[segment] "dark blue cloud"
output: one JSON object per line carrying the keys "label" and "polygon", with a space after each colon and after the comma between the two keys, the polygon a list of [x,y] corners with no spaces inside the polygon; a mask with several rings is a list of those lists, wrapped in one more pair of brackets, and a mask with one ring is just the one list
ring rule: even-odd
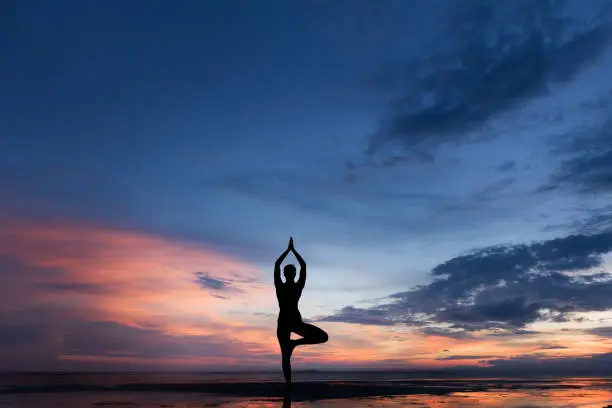
{"label": "dark blue cloud", "polygon": [[573,312],[604,311],[612,308],[612,299],[607,295],[612,289],[612,278],[609,273],[601,272],[586,276],[575,276],[573,272],[603,265],[603,254],[612,251],[612,232],[595,235],[574,235],[563,238],[529,244],[496,246],[475,251],[457,257],[437,266],[431,272],[434,282],[406,291],[390,295],[388,304],[366,309],[347,307],[321,320],[354,323],[387,325],[392,324],[406,324],[430,327],[439,324],[451,325],[447,329],[438,328],[431,332],[453,337],[462,336],[464,331],[489,330],[492,335],[500,333],[518,334],[526,324],[539,321],[569,321]]}
{"label": "dark blue cloud", "polygon": [[612,206],[610,205],[600,207],[583,209],[578,215],[569,221],[561,224],[548,226],[546,229],[551,231],[558,230],[573,231],[579,234],[597,234],[605,231],[612,230]]}
{"label": "dark blue cloud", "polygon": [[199,284],[202,289],[213,290],[211,291],[227,292],[240,291],[239,289],[233,286],[233,282],[228,281],[214,278],[207,272],[196,272],[195,275],[197,279],[195,282]]}
{"label": "dark blue cloud", "polygon": [[542,1],[535,5],[531,2],[497,2],[473,1],[456,6],[450,21],[447,25],[442,48],[431,47],[433,51],[426,50],[396,73],[384,73],[381,82],[389,84],[395,96],[389,105],[389,110],[378,132],[371,138],[368,153],[375,154],[392,146],[404,151],[399,156],[426,154],[442,143],[469,140],[471,131],[479,129],[494,117],[518,108],[534,99],[547,94],[553,85],[571,82],[578,73],[599,59],[608,46],[611,32],[607,21],[601,20],[585,25],[566,16],[560,2]]}
{"label": "dark blue cloud", "polygon": [[562,163],[552,176],[550,181],[540,189],[544,191],[557,190],[572,190],[578,193],[591,195],[608,194],[612,191],[612,121],[597,124],[587,132],[580,132],[568,142],[563,141],[556,151],[563,159]]}
{"label": "dark blue cloud", "polygon": [[588,332],[602,337],[607,337],[612,338],[612,327],[597,327],[599,328],[590,329]]}
{"label": "dark blue cloud", "polygon": [[564,137],[554,141],[553,155],[561,159],[560,164],[552,173],[547,182],[539,188],[538,193],[558,192],[566,196],[571,195],[588,200],[585,205],[572,211],[575,215],[568,221],[547,227],[550,230],[565,230],[573,231],[579,234],[598,234],[612,229],[612,206],[608,204],[610,195],[612,191],[612,121],[606,120],[602,122],[597,122],[586,130],[575,132],[570,132],[569,138]]}

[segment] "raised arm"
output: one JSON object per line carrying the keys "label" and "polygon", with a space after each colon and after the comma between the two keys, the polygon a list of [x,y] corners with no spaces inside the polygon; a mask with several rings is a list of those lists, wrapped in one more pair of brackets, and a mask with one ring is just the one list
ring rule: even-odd
{"label": "raised arm", "polygon": [[305,284],[306,276],[306,263],[299,253],[296,251],[293,245],[293,241],[291,239],[290,248],[290,249],[294,254],[300,265],[300,275],[298,281],[298,285],[303,288]]}
{"label": "raised arm", "polygon": [[274,280],[275,286],[281,285],[282,283],[280,272],[280,267],[282,263],[290,251],[290,248],[287,248],[279,257],[276,261],[275,263],[274,270]]}

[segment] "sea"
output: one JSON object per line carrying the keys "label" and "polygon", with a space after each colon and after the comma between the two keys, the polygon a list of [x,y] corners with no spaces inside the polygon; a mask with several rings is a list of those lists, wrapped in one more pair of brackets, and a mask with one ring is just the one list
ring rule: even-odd
{"label": "sea", "polygon": [[0,408],[84,408],[91,407],[120,408],[190,408],[203,407],[238,408],[275,407],[279,408],[302,407],[368,408],[379,407],[429,407],[442,408],[475,407],[520,408],[553,407],[612,408],[612,378],[572,377],[568,378],[424,378],[411,373],[383,372],[315,372],[294,372],[294,384],[288,390],[278,372],[201,373],[0,373]]}

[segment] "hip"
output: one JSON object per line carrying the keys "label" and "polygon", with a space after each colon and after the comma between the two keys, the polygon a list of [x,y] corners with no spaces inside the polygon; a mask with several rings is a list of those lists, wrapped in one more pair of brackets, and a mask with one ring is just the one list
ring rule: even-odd
{"label": "hip", "polygon": [[283,323],[284,324],[296,322],[300,322],[302,321],[302,317],[299,311],[295,310],[296,311],[281,311],[278,316],[277,320],[279,324]]}

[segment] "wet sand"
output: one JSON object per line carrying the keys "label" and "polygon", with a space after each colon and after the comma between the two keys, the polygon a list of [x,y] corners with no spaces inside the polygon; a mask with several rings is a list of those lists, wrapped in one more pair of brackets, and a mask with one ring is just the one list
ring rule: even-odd
{"label": "wet sand", "polygon": [[15,394],[0,395],[0,407],[5,408],[189,408],[358,408],[398,408],[403,407],[426,408],[552,408],[602,408],[612,403],[612,392],[599,390],[533,390],[528,392],[521,390],[510,390],[505,392],[481,392],[455,393],[444,395],[432,395],[424,394],[316,400],[312,401],[298,401],[276,397],[243,397],[194,393],[140,392],[110,392],[98,393],[94,392]]}
{"label": "wet sand", "polygon": [[543,380],[506,380],[479,379],[475,380],[406,380],[384,381],[304,381],[295,383],[289,393],[283,382],[251,381],[168,383],[164,382],[130,383],[108,385],[58,384],[42,386],[32,385],[5,385],[0,390],[0,408],[62,407],[66,408],[97,407],[179,408],[194,407],[250,408],[261,407],[399,407],[403,406],[426,407],[544,407],[561,407],[602,408],[612,403],[612,380],[607,379]]}

